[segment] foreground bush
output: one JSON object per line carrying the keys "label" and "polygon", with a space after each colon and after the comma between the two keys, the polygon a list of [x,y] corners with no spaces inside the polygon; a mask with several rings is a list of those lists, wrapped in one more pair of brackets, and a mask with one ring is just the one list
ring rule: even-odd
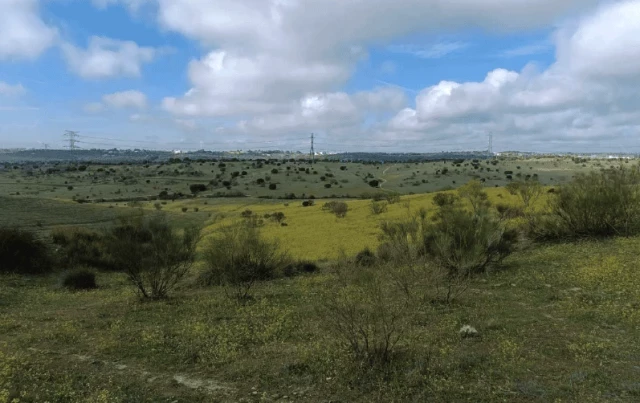
{"label": "foreground bush", "polygon": [[142,297],[156,299],[165,298],[168,294],[190,270],[195,260],[196,246],[199,239],[199,229],[194,227],[185,229],[180,233],[168,224],[164,215],[157,213],[150,217],[139,216],[122,219],[120,223],[109,230],[105,237],[111,262],[115,268],[126,273],[135,286]]}
{"label": "foreground bush", "polygon": [[640,233],[640,171],[635,167],[607,170],[599,173],[581,174],[552,194],[553,198],[550,202],[550,214],[543,216],[539,216],[532,221],[530,233],[536,239],[547,239],[612,236],[618,235],[629,236]]}
{"label": "foreground bush", "polygon": [[426,254],[436,261],[440,266],[447,269],[451,276],[467,276],[472,274],[484,272],[489,265],[499,263],[507,256],[513,252],[517,239],[517,233],[513,230],[507,230],[501,221],[492,215],[485,208],[475,213],[456,207],[446,207],[439,210],[435,222],[425,228],[423,240]]}
{"label": "foreground bush", "polygon": [[63,274],[61,283],[63,287],[73,290],[88,290],[97,288],[95,273],[90,270],[82,268],[83,269],[77,269]]}
{"label": "foreground bush", "polygon": [[406,334],[411,310],[407,308],[407,301],[391,274],[392,268],[377,268],[349,267],[338,267],[333,281],[324,293],[319,311],[321,322],[335,335],[335,339],[344,344],[355,360],[368,366],[377,366],[386,364],[391,361],[399,343]]}
{"label": "foreground bush", "polygon": [[282,251],[277,240],[265,240],[256,227],[241,222],[221,229],[210,240],[204,252],[204,257],[207,269],[200,278],[204,285],[225,285],[232,296],[240,300],[250,299],[250,290],[256,282],[275,278],[282,269],[290,263],[290,259],[287,253]]}
{"label": "foreground bush", "polygon": [[15,228],[0,228],[0,273],[35,274],[44,274],[52,271],[54,267],[50,252],[46,244],[37,238],[32,232]]}
{"label": "foreground bush", "polygon": [[382,224],[381,244],[378,249],[378,258],[396,265],[419,265],[428,270],[435,286],[445,289],[443,299],[448,302],[466,289],[467,281],[472,275],[486,271],[489,266],[499,263],[514,250],[517,240],[516,230],[507,230],[501,220],[493,215],[486,206],[480,206],[477,212],[470,211],[462,206],[459,199],[449,199],[444,203],[440,203],[443,199],[433,203],[440,206],[433,220],[427,220],[426,211],[421,211],[407,221]]}

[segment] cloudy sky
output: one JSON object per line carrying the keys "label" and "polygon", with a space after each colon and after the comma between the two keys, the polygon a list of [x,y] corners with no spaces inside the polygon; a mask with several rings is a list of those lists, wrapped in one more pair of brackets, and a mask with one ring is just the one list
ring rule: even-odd
{"label": "cloudy sky", "polygon": [[595,0],[0,0],[0,147],[62,147],[64,130],[79,131],[83,148],[212,149],[308,149],[309,133],[316,132],[318,150],[397,151],[486,150],[488,134],[494,135],[494,150],[551,151],[640,151],[640,0],[609,1]]}

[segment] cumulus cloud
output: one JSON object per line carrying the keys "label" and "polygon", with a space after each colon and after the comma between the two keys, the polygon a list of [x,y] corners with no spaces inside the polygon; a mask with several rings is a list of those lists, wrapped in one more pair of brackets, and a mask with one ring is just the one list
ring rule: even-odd
{"label": "cumulus cloud", "polygon": [[0,60],[13,59],[34,59],[47,49],[53,45],[57,37],[57,30],[44,22],[41,17],[39,11],[39,4],[38,0],[2,0],[0,3]]}
{"label": "cumulus cloud", "polygon": [[2,81],[0,81],[0,96],[18,96],[24,94],[26,91],[24,87],[20,84],[18,84],[12,85]]}
{"label": "cumulus cloud", "polygon": [[[519,29],[547,24],[567,12],[593,0],[534,0],[524,3],[520,0],[456,0],[446,1],[395,0],[302,2],[293,0],[158,0],[159,21],[163,27],[199,41],[212,51],[200,60],[192,61],[189,66],[189,77],[193,87],[181,97],[167,97],[162,105],[172,113],[196,116],[234,116],[252,114],[282,113],[286,104],[310,94],[336,91],[345,84],[355,70],[357,62],[366,56],[366,47],[372,44],[383,43],[409,33],[470,26],[489,28]],[[462,43],[451,42],[413,50],[424,57],[438,57],[462,47]]]}
{"label": "cumulus cloud", "polygon": [[[500,146],[518,148],[524,144],[545,146],[567,142],[608,141],[629,137],[640,129],[640,23],[640,0],[371,0],[367,1],[233,0],[93,0],[98,8],[119,4],[135,10],[146,3],[155,4],[160,27],[201,43],[203,54],[187,65],[188,86],[183,93],[172,93],[161,102],[164,110],[170,112],[167,126],[237,138],[277,137],[320,130],[337,143],[347,144],[346,137],[397,144],[403,150],[411,142],[428,148],[431,140],[456,142],[472,148],[491,131]],[[524,57],[555,48],[555,61],[543,69],[530,65],[519,71],[495,66],[479,80],[466,82],[445,80],[416,91],[393,85],[352,93],[343,90],[373,45],[386,49],[411,37],[413,45],[395,49],[425,58],[436,58],[461,49],[465,42],[416,42],[416,34],[429,38],[470,28],[505,34],[558,26],[549,45],[536,42],[502,52],[502,57]],[[92,37],[86,50],[67,44],[61,46],[70,69],[84,78],[139,77],[143,66],[158,56],[159,49],[140,47],[136,43]],[[148,103],[144,94],[136,100],[121,94],[86,106],[90,110],[121,107],[141,109]],[[6,0],[0,7],[10,4],[39,21],[36,0]],[[374,68],[391,74],[397,67],[389,61]],[[204,117],[223,124],[199,124]],[[415,92],[414,102],[408,102],[405,94]],[[136,113],[131,120],[146,121]],[[6,28],[0,15],[0,33]],[[0,38],[0,58],[4,55]]]}
{"label": "cumulus cloud", "polygon": [[158,54],[160,50],[150,47],[142,47],[132,41],[123,41],[94,36],[89,39],[88,49],[81,49],[68,43],[61,45],[62,52],[71,71],[84,78],[93,79],[100,79],[120,76],[137,77],[141,76],[142,65],[151,62]]}
{"label": "cumulus cloud", "polygon": [[[88,113],[99,113],[111,109],[136,109],[141,110],[147,108],[147,98],[145,94],[139,91],[133,90],[128,90],[109,94],[105,94],[102,98],[102,102],[92,102],[84,105],[83,110]],[[137,113],[130,116],[130,120],[133,121],[142,120],[143,115]]]}
{"label": "cumulus cloud", "polygon": [[617,141],[640,129],[640,115],[637,111],[640,104],[640,29],[640,1],[630,0],[606,5],[569,27],[563,27],[555,35],[557,61],[543,72],[530,65],[520,72],[497,69],[488,73],[484,81],[463,83],[443,81],[420,92],[416,98],[416,108],[405,108],[389,121],[387,132],[389,136],[404,136],[421,133],[428,129],[433,134],[454,133],[463,137],[472,132],[485,134],[489,132],[501,133],[504,142],[515,147],[527,143],[542,146],[551,139],[576,143],[583,141]]}

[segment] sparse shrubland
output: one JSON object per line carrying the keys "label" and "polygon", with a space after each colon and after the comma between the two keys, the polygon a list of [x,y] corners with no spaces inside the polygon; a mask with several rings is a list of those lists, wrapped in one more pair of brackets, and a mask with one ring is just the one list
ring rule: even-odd
{"label": "sparse shrubland", "polygon": [[[28,273],[31,255],[14,251],[48,249],[39,239],[52,239],[57,250],[43,275],[57,265],[68,272],[35,277],[8,274],[0,281],[0,400],[16,401],[329,401],[379,402],[394,401],[636,401],[639,322],[640,275],[635,261],[640,242],[638,179],[635,169],[602,171],[560,182],[551,193],[523,174],[506,189],[480,180],[469,182],[458,171],[485,166],[485,160],[458,160],[459,168],[440,161],[429,167],[429,180],[448,172],[447,186],[454,180],[467,185],[439,193],[386,198],[386,190],[427,172],[410,164],[390,167],[387,175],[375,164],[349,164],[345,170],[318,165],[309,189],[289,188],[287,172],[307,172],[293,161],[261,161],[250,166],[227,160],[228,173],[241,183],[250,168],[247,184],[277,168],[280,181],[270,200],[218,200],[178,199],[161,205],[165,219],[155,215],[154,199],[140,202],[138,207],[148,213],[105,225],[130,202],[110,203],[115,207],[70,203],[74,212],[111,211],[111,216],[96,216],[97,227],[71,228],[91,220],[59,223],[36,209],[30,225],[38,234],[24,237],[36,249],[8,247],[0,230],[0,269],[14,273]],[[333,183],[331,171],[339,184],[348,173],[358,177],[362,187],[377,176],[385,178],[384,189],[362,200],[329,203],[314,208],[309,192],[325,191],[318,175]],[[518,246],[517,240],[527,234],[534,239],[610,238]],[[528,172],[533,164],[500,159],[500,168]],[[198,230],[176,228],[206,219],[206,238],[198,244]],[[150,304],[131,298],[131,281],[141,295],[150,298],[177,297]],[[22,256],[17,270],[6,270],[7,257]],[[195,163],[178,160],[180,172],[193,172]],[[158,184],[152,195],[177,183]],[[330,219],[344,209],[349,219]],[[78,190],[84,187],[80,179],[69,178]],[[398,180],[400,169],[415,171]],[[120,176],[129,167],[113,166]],[[289,202],[293,193],[301,196],[299,202]],[[93,269],[100,269],[97,289]]]}

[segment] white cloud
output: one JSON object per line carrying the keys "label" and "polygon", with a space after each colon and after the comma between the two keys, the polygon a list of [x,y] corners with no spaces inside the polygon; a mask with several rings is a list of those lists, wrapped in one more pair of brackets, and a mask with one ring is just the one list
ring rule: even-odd
{"label": "white cloud", "polygon": [[[147,98],[145,94],[139,91],[132,90],[102,95],[102,102],[92,102],[84,105],[83,110],[87,113],[93,114],[103,112],[109,109],[113,110],[122,109],[136,109],[141,110],[147,108]],[[136,121],[145,120],[146,115],[142,115],[137,113],[131,115],[129,121]]]}
{"label": "white cloud", "polygon": [[26,91],[26,89],[20,84],[18,84],[12,85],[5,82],[0,81],[0,96],[16,96],[23,95]]}
{"label": "white cloud", "polygon": [[[614,141],[640,131],[640,0],[371,0],[367,1],[233,0],[148,0],[157,5],[159,26],[197,41],[202,45],[203,55],[188,64],[189,89],[182,94],[172,94],[161,102],[164,109],[172,113],[162,121],[163,127],[183,129],[187,132],[213,134],[231,139],[263,137],[277,139],[289,135],[313,131],[322,132],[335,143],[349,144],[345,139],[364,138],[397,145],[404,150],[411,141],[428,148],[431,140],[456,142],[472,148],[491,131],[501,146],[514,148],[585,141]],[[534,43],[504,51],[501,57],[525,57],[555,48],[556,59],[551,66],[539,71],[534,65],[517,72],[495,66],[480,80],[467,82],[441,81],[417,91],[381,81],[386,87],[350,94],[343,90],[372,45],[388,49],[391,43],[431,43],[436,38],[473,28],[500,34],[555,26],[559,27],[550,44]],[[71,70],[85,78],[102,78],[120,76],[139,77],[143,66],[158,56],[158,49],[140,47],[135,43],[93,37],[85,50],[66,44],[61,47]],[[444,42],[424,47],[412,46],[396,49],[426,58],[436,58],[462,49],[464,42]],[[144,94],[136,100],[113,94],[85,107],[89,110],[123,107],[140,109],[148,103]],[[145,0],[93,0],[99,8],[120,4],[135,12]],[[131,121],[150,123],[149,116],[138,113],[130,116]],[[35,0],[28,0],[30,13],[39,21]],[[391,74],[391,62],[371,67]],[[405,94],[416,92],[415,105],[408,106]],[[18,10],[17,0],[5,0]],[[580,17],[567,22],[564,17]]]}
{"label": "white cloud", "polygon": [[64,56],[71,71],[84,78],[93,79],[100,79],[120,76],[137,77],[141,76],[142,64],[151,62],[158,54],[159,50],[151,47],[141,47],[132,41],[123,41],[94,36],[89,39],[89,47],[85,50],[67,43],[60,45]]}
{"label": "white cloud", "polygon": [[484,81],[464,83],[444,81],[423,90],[416,98],[416,108],[407,108],[400,112],[389,122],[386,135],[399,137],[422,133],[428,129],[431,135],[451,134],[463,139],[471,133],[501,133],[505,142],[517,148],[526,143],[540,147],[548,146],[550,140],[579,142],[584,141],[615,141],[640,130],[640,97],[640,25],[640,1],[635,0],[610,4],[578,22],[574,27],[563,27],[556,36],[557,61],[544,72],[530,65],[520,72],[497,69],[488,73]]}
{"label": "white cloud", "polygon": [[[598,0],[531,0],[525,3],[520,0],[455,0],[447,1],[395,0],[302,2],[294,0],[158,0],[160,24],[165,28],[201,42],[211,52],[206,56],[189,64],[189,76],[192,88],[181,97],[167,97],[162,105],[172,113],[193,116],[241,116],[284,112],[290,103],[310,94],[335,91],[342,87],[352,75],[358,61],[366,56],[366,47],[373,44],[384,44],[401,36],[417,32],[435,32],[439,29],[475,27],[508,30],[517,30],[545,25],[574,9]],[[437,57],[464,46],[456,42],[438,45],[429,49],[418,50],[423,57]]]}
{"label": "white cloud", "polygon": [[194,86],[182,99],[166,98],[163,103],[164,107],[173,113],[197,116],[231,116],[243,114],[258,114],[282,111],[293,100],[298,99],[306,94],[321,91],[338,83],[346,82],[351,72],[347,67],[325,62],[280,57],[276,55],[263,54],[253,57],[247,57],[221,51],[213,51],[200,60],[191,62],[189,66],[189,77]]}
{"label": "white cloud", "polygon": [[119,109],[128,108],[142,109],[146,108],[147,104],[147,100],[146,95],[139,91],[130,90],[128,91],[118,92],[110,94],[104,95],[102,99],[104,104],[110,107]]}
{"label": "white cloud", "polygon": [[612,78],[638,77],[640,70],[640,2],[636,0],[626,0],[612,5],[602,6],[599,12],[585,19],[574,32],[561,31],[558,35],[558,63],[573,73],[589,77]]}
{"label": "white cloud", "polygon": [[0,3],[0,60],[11,59],[35,59],[44,51],[53,45],[57,37],[57,30],[47,25],[42,19],[39,12],[39,4],[38,0],[2,0]]}

